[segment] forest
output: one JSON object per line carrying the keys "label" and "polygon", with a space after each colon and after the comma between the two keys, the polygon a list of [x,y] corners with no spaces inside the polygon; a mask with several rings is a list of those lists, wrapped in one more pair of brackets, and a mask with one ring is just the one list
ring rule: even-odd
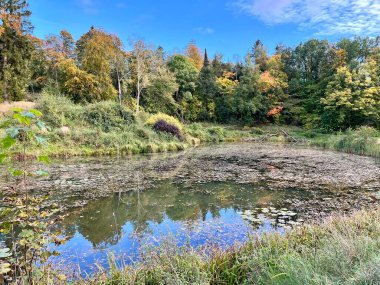
{"label": "forest", "polygon": [[100,28],[92,27],[76,41],[66,29],[58,35],[47,35],[43,40],[32,36],[33,27],[29,20],[30,12],[23,1],[15,1],[2,12],[0,66],[1,64],[0,85],[3,92],[2,101],[18,101],[30,97],[37,97],[44,92],[64,96],[78,104],[90,103],[108,100],[114,100],[137,112],[141,110],[152,113],[160,112],[175,116],[185,123],[202,121],[251,125],[271,122],[301,126],[311,129],[343,130],[363,125],[379,127],[380,81],[380,38],[366,38],[342,39],[334,44],[325,40],[312,39],[295,47],[277,46],[274,54],[269,54],[261,40],[253,41],[252,47],[242,60],[234,62],[224,61],[221,53],[211,57],[194,42],[190,42],[182,53],[168,55],[160,45],[156,47],[139,39],[131,40],[127,48],[117,35],[109,33]]}

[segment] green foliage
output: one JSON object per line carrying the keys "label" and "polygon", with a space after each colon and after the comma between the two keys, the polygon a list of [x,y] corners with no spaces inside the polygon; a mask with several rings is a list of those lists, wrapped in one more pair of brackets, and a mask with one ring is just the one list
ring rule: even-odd
{"label": "green foliage", "polygon": [[176,114],[179,107],[174,98],[173,95],[178,89],[178,85],[176,82],[176,78],[172,72],[167,67],[164,59],[162,54],[157,50],[154,56],[154,66],[151,71],[149,78],[150,83],[146,90],[145,94],[142,98],[142,104],[146,112],[161,112],[169,114]]}
{"label": "green foliage", "polygon": [[[17,283],[24,283],[34,284],[38,279],[38,269],[37,264],[44,264],[50,256],[56,254],[48,249],[48,245],[56,240],[56,236],[51,231],[51,224],[45,220],[57,212],[53,209],[43,209],[43,203],[46,198],[37,198],[30,195],[27,186],[27,178],[47,175],[46,171],[38,170],[30,170],[25,162],[28,159],[26,153],[27,148],[37,145],[41,148],[46,145],[46,141],[40,134],[41,131],[46,131],[46,125],[39,119],[43,116],[40,111],[33,109],[28,111],[24,111],[20,109],[14,109],[13,115],[2,123],[1,128],[5,129],[5,133],[0,142],[1,148],[1,163],[8,165],[8,170],[11,176],[22,180],[21,186],[17,186],[12,196],[8,196],[4,204],[0,209],[0,233],[10,238],[9,247],[0,249],[0,270],[5,280],[11,280]],[[11,155],[13,150],[22,150],[21,159],[24,162],[20,168],[15,168]],[[41,155],[37,157],[37,161],[41,163],[45,163],[49,161],[48,157]]]}
{"label": "green foliage", "polygon": [[106,132],[115,129],[121,129],[128,125],[133,124],[135,119],[134,114],[130,111],[126,110],[123,106],[115,102],[102,102],[100,103],[96,103],[90,104],[84,107],[83,117],[84,121],[97,128],[99,128]]}
{"label": "green foliage", "polygon": [[380,157],[380,135],[379,131],[371,127],[363,126],[355,130],[348,130],[342,134],[342,132],[335,135],[317,137],[309,142],[312,145],[317,146],[329,149],[332,149],[349,153],[353,153],[363,155],[368,155],[376,157]]}
{"label": "green foliage", "polygon": [[26,1],[22,0],[17,0],[13,1],[1,1],[0,4],[1,17],[0,26],[0,89],[2,92],[2,101],[19,100],[23,99],[25,96],[26,87],[28,86],[31,73],[28,64],[32,57],[33,49],[33,45],[29,37],[32,27],[28,19],[31,14]]}
{"label": "green foliage", "polygon": [[214,98],[217,92],[216,77],[208,59],[207,55],[207,51],[205,51],[204,60],[204,64],[199,75],[196,90],[196,95],[202,105],[201,109],[199,113],[199,119],[205,121],[211,121],[215,119],[215,105]]}
{"label": "green foliage", "polygon": [[351,127],[355,128],[360,125],[367,124],[371,124],[378,126],[380,115],[379,109],[380,105],[380,86],[379,88],[380,78],[378,77],[379,69],[375,61],[371,60],[360,65],[357,70],[350,71],[346,66],[338,68],[337,72],[327,86],[326,97],[321,99],[321,102],[324,106],[325,111],[322,118],[326,127],[333,129],[345,129]]}
{"label": "green foliage", "polygon": [[240,79],[240,83],[237,92],[238,96],[235,96],[232,105],[232,111],[236,119],[244,123],[252,123],[255,121],[260,121],[264,120],[267,110],[269,110],[268,102],[264,96],[262,96],[258,88],[258,83],[260,75],[253,65],[248,57],[244,66],[242,70],[242,74]]}
{"label": "green foliage", "polygon": [[39,98],[37,102],[36,108],[41,111],[44,115],[44,121],[50,126],[55,128],[59,128],[63,126],[73,126],[76,124],[75,120],[80,120],[83,116],[83,107],[79,105],[74,104],[71,100],[64,96],[60,95],[51,95],[47,92],[43,92]]}

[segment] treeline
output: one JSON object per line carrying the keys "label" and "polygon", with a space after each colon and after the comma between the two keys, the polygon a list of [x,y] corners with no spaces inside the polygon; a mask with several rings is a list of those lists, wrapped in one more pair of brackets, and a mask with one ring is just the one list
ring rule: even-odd
{"label": "treeline", "polygon": [[333,130],[352,128],[362,125],[380,127],[380,37],[370,38],[343,39],[336,43],[313,39],[292,48],[279,45],[273,55],[269,55],[261,41],[256,41],[244,60],[235,63],[223,61],[223,56],[218,54],[211,58],[194,43],[189,44],[183,54],[168,55],[162,47],[153,48],[140,39],[130,42],[132,49],[128,51],[117,36],[93,27],[76,41],[68,31],[63,31],[58,35],[50,35],[41,40],[32,35],[32,26],[28,19],[31,13],[25,0],[0,0],[0,85],[4,101],[23,99],[27,93],[39,94],[43,91],[65,95],[78,104],[106,100],[117,100],[137,112],[142,109],[151,113],[162,112],[176,116],[187,122],[202,121],[249,124],[268,122],[274,122],[301,125],[311,128],[323,128]]}

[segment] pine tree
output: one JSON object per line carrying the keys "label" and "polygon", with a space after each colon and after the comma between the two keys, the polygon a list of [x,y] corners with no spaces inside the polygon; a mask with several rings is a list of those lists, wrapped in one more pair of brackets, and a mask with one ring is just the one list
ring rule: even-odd
{"label": "pine tree", "polygon": [[202,111],[200,115],[200,119],[205,120],[210,120],[214,118],[215,109],[215,105],[214,98],[217,92],[216,77],[210,64],[208,57],[207,50],[205,50],[203,67],[199,75],[197,87],[197,94],[199,98],[202,103]]}
{"label": "pine tree", "polygon": [[29,82],[30,75],[29,64],[33,50],[33,45],[30,39],[30,34],[32,30],[32,26],[28,19],[32,13],[28,9],[28,3],[24,0],[0,0],[0,85],[3,95],[3,100],[5,101],[22,99],[25,94],[26,88]]}

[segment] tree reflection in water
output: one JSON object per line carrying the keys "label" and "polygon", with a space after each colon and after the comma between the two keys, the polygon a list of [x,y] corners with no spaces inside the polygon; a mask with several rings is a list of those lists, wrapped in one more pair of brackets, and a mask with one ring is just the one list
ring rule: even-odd
{"label": "tree reflection in water", "polygon": [[[175,184],[168,179],[159,183],[152,189],[140,191],[139,187],[127,193],[120,192],[108,198],[90,202],[82,211],[71,214],[62,222],[61,226],[67,236],[74,236],[76,231],[88,240],[94,248],[103,249],[116,245],[124,235],[123,228],[126,224],[131,224],[133,228],[134,238],[141,239],[153,234],[151,224],[161,225],[165,219],[175,222],[180,222],[186,231],[190,231],[206,220],[208,213],[212,219],[219,219],[223,209],[231,209],[235,212],[239,210],[251,209],[264,206],[270,202],[274,205],[281,206],[283,200],[292,194],[287,191],[273,191],[258,189],[253,185],[240,185],[229,183],[210,183],[194,185],[192,189]],[[298,191],[290,191],[299,197]],[[139,179],[137,173],[135,179]]]}

